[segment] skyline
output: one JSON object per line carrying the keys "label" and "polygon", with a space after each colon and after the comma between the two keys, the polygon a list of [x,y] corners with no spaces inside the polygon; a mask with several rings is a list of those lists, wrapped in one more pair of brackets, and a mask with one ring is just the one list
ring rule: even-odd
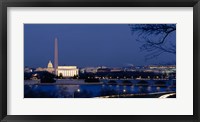
{"label": "skyline", "polygon": [[[126,65],[132,64],[137,66],[142,65],[158,64],[167,63],[172,63],[176,62],[176,55],[166,53],[160,56],[150,60],[145,61],[146,52],[141,52],[140,49],[141,44],[135,40],[137,37],[132,35],[128,24],[24,24],[24,62],[25,66],[32,67],[46,67],[49,60],[54,61],[54,39],[58,37],[58,65],[74,65],[80,67],[94,67],[98,66],[119,67],[128,66]],[[176,40],[176,34],[169,37],[170,40]]]}

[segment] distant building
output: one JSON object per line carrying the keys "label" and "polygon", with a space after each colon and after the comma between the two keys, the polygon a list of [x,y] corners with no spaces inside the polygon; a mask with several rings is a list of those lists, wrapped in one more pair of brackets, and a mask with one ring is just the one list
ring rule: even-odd
{"label": "distant building", "polygon": [[176,66],[174,65],[163,66],[161,65],[151,65],[150,64],[149,69],[176,69]]}
{"label": "distant building", "polygon": [[54,69],[51,61],[49,61],[47,67],[48,68],[44,68],[40,67],[36,68],[35,72],[36,71],[48,71],[48,72],[53,74],[54,73]]}
{"label": "distant building", "polygon": [[83,73],[87,72],[85,73],[96,73],[99,67],[88,67],[81,69],[81,72]]}
{"label": "distant building", "polygon": [[77,66],[58,66],[57,71],[58,72],[58,76],[69,77],[78,76],[78,70]]}
{"label": "distant building", "polygon": [[113,68],[109,71],[113,72],[117,72],[124,71],[120,68]]}
{"label": "distant building", "polygon": [[51,61],[50,60],[47,66],[47,69],[46,70],[51,73],[54,73],[54,70],[53,65]]}
{"label": "distant building", "polygon": [[108,68],[100,68],[96,71],[99,72],[110,72],[112,70]]}
{"label": "distant building", "polygon": [[39,67],[37,68],[36,69],[35,71],[46,71],[46,68]]}
{"label": "distant building", "polygon": [[33,72],[33,69],[26,67],[25,66],[24,71],[25,73],[29,73]]}

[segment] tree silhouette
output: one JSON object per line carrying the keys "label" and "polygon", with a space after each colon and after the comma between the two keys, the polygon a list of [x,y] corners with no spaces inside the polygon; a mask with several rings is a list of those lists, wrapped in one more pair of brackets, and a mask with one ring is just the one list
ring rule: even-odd
{"label": "tree silhouette", "polygon": [[137,38],[136,40],[142,43],[142,46],[139,48],[143,51],[147,51],[149,53],[146,55],[146,59],[150,59],[158,56],[165,52],[173,54],[176,54],[176,40],[169,39],[169,37],[174,33],[175,35],[176,31],[176,25],[174,24],[130,24],[129,26],[131,30],[132,34],[137,36]]}

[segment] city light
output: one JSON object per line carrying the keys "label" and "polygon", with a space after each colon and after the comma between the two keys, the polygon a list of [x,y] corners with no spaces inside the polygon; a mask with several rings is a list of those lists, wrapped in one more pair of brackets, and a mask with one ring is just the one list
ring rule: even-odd
{"label": "city light", "polygon": [[124,94],[126,91],[126,89],[123,89]]}

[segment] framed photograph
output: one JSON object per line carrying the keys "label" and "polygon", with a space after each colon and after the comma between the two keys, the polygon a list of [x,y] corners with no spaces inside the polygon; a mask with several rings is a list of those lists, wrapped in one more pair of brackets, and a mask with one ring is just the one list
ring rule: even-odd
{"label": "framed photograph", "polygon": [[181,0],[182,1],[175,0],[171,1],[145,0],[140,1],[134,0],[91,1],[49,0],[40,1],[34,0],[25,1],[3,0],[1,3],[0,35],[1,39],[1,70],[0,74],[1,80],[0,84],[2,90],[0,95],[1,103],[1,109],[0,113],[2,121],[40,121],[44,120],[59,121],[97,121],[101,120],[106,121],[116,120],[127,121],[188,121],[199,121],[199,70],[199,15],[199,1]]}

